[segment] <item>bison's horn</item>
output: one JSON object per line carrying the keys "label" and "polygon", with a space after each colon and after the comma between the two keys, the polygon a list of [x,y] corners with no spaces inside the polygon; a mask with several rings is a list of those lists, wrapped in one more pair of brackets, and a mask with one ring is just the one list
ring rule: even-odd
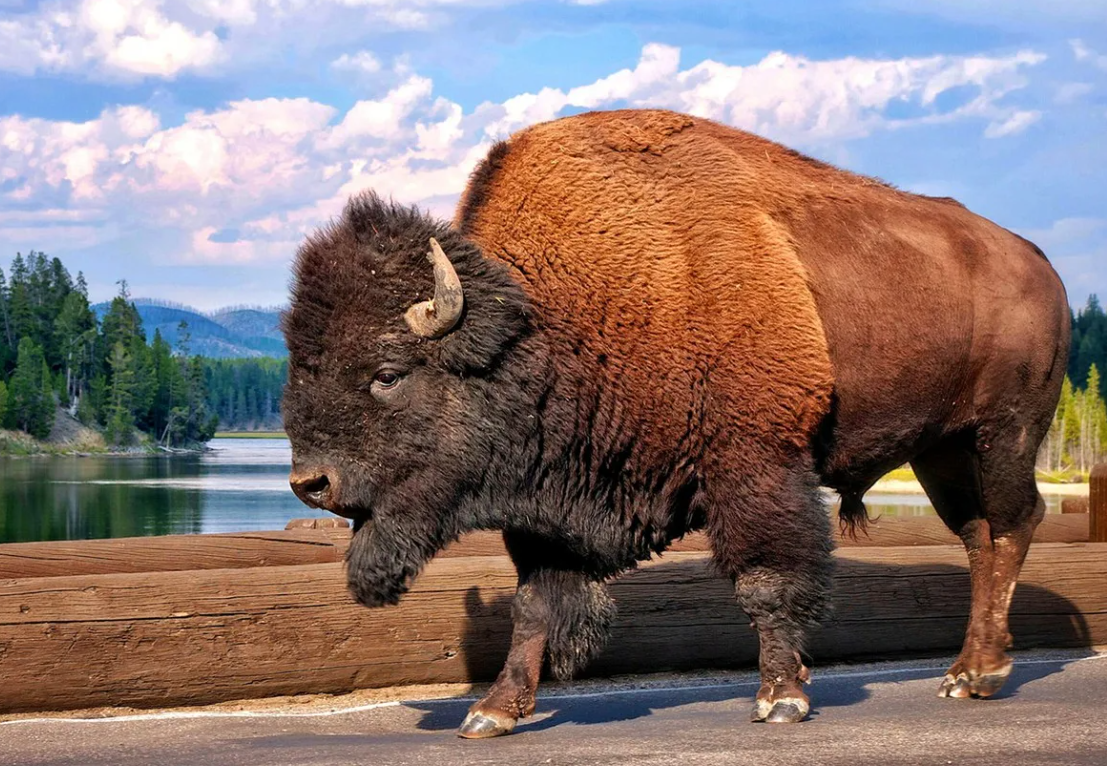
{"label": "bison's horn", "polygon": [[462,286],[454,268],[437,241],[432,237],[430,241],[431,249],[427,256],[433,266],[435,281],[435,294],[433,299],[415,304],[408,309],[405,315],[405,319],[410,329],[417,335],[429,338],[441,337],[451,331],[460,319],[464,303],[464,296]]}

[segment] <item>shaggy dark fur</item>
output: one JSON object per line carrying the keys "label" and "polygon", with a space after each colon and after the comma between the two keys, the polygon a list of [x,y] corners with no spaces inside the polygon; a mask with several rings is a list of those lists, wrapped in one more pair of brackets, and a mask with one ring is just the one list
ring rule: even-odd
{"label": "shaggy dark fur", "polygon": [[[544,656],[562,678],[600,651],[614,612],[603,583],[692,530],[706,529],[719,569],[734,580],[736,597],[759,631],[763,682],[753,718],[795,722],[808,712],[801,653],[805,636],[827,613],[831,571],[831,524],[817,487],[822,483],[842,493],[841,521],[854,531],[865,525],[864,492],[885,472],[910,459],[938,510],[968,547],[978,600],[964,650],[942,689],[951,696],[992,694],[1005,676],[1006,616],[1010,593],[1041,507],[1033,481],[1033,459],[1056,404],[1068,341],[1067,303],[1060,283],[1036,248],[962,208],[835,169],[749,134],[667,111],[586,114],[531,128],[496,146],[471,178],[453,228],[369,193],[351,200],[340,220],[310,237],[298,254],[291,306],[284,324],[290,355],[284,420],[294,451],[293,486],[304,500],[356,520],[347,569],[352,595],[368,606],[394,603],[434,553],[470,529],[500,529],[519,574],[512,649],[502,674],[461,731],[466,737],[503,733],[531,710]],[[457,328],[435,340],[415,336],[402,319],[407,308],[434,295],[433,276],[426,257],[430,237],[437,238],[459,275],[466,304]]]}
{"label": "shaggy dark fur", "polygon": [[[544,383],[541,363],[523,342],[532,333],[526,298],[503,266],[482,258],[476,247],[442,224],[369,194],[351,200],[341,220],[310,238],[301,251],[284,328],[289,345],[290,365],[284,404],[286,428],[294,448],[294,465],[327,465],[333,510],[352,517],[358,530],[347,554],[350,589],[359,601],[370,606],[396,602],[426,561],[463,531],[502,525],[505,509],[491,501],[520,481],[516,476],[505,487],[494,463],[521,451],[534,428],[532,413]],[[460,328],[438,342],[427,342],[412,335],[401,318],[410,303],[433,296],[433,277],[425,258],[426,244],[433,235],[449,253],[465,288],[466,311]],[[402,374],[402,383],[380,396],[373,389],[373,377],[384,365]],[[501,390],[515,391],[519,398],[502,396]]]}

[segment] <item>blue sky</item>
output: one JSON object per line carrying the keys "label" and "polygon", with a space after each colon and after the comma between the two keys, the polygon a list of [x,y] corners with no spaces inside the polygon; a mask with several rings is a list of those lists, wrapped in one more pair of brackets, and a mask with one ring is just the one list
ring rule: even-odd
{"label": "blue sky", "polygon": [[117,279],[128,278],[133,295],[174,300],[209,309],[228,304],[285,302],[290,259],[304,234],[336,213],[350,194],[369,187],[448,217],[470,170],[492,141],[528,124],[589,109],[660,105],[728,122],[909,190],[955,196],[970,208],[1036,241],[1056,264],[1077,307],[1093,292],[1107,298],[1107,4],[1101,0],[788,0],[735,2],[597,0],[0,0],[0,265],[19,251],[42,250],[85,272],[94,300],[113,295]]}

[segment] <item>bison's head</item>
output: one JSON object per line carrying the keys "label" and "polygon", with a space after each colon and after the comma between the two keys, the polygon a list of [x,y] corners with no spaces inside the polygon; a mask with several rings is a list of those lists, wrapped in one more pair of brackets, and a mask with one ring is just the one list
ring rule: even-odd
{"label": "bison's head", "polygon": [[527,351],[530,326],[527,298],[503,266],[489,260],[460,234],[412,209],[400,207],[368,194],[351,199],[340,219],[311,236],[297,253],[291,303],[283,324],[289,352],[289,375],[284,400],[284,421],[293,449],[292,488],[305,503],[354,519],[356,532],[347,557],[350,588],[357,599],[368,606],[396,602],[429,557],[466,530],[494,524],[495,493],[504,491],[505,464],[518,452],[534,419],[533,380],[542,373]]}

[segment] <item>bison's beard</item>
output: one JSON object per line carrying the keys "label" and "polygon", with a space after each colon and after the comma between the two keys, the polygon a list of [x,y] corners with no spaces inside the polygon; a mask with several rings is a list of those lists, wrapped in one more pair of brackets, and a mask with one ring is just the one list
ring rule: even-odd
{"label": "bison's beard", "polygon": [[418,541],[396,529],[384,519],[358,523],[346,556],[348,590],[358,602],[369,607],[396,604],[408,590],[412,582],[427,562],[432,558],[438,547],[433,540]]}

